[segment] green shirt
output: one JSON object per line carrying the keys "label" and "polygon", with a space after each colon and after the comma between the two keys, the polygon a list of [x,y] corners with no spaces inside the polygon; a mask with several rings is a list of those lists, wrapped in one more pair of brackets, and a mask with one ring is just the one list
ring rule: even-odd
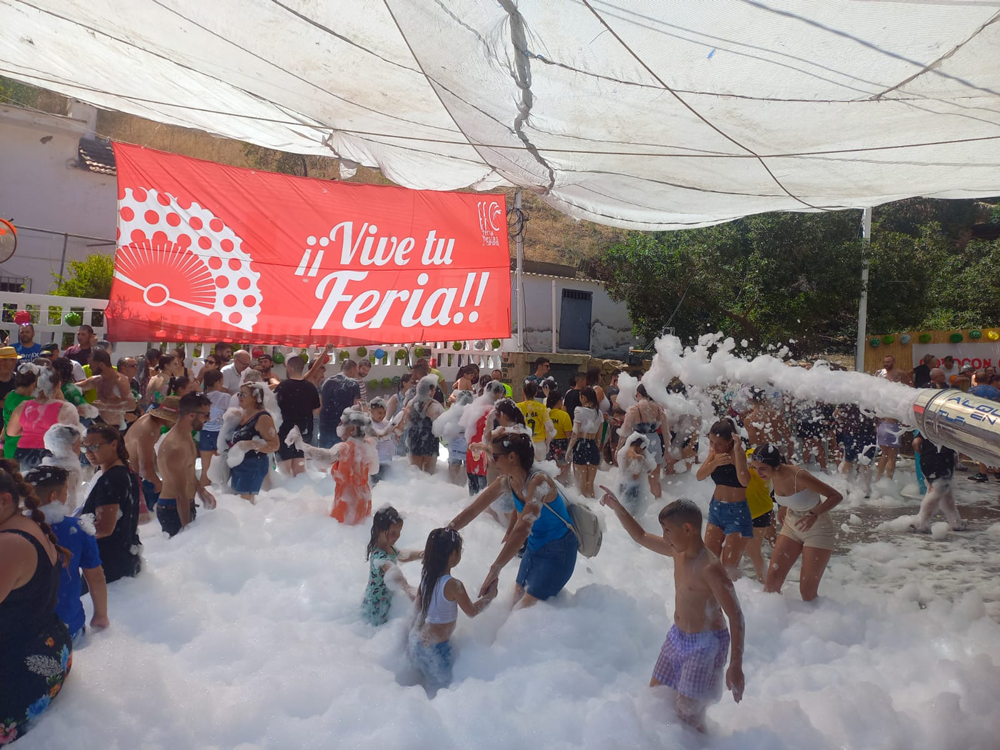
{"label": "green shirt", "polygon": [[[11,416],[14,411],[20,404],[33,398],[33,397],[20,394],[16,390],[8,393],[5,400],[3,410],[3,421],[4,425],[9,423]],[[13,459],[20,437],[21,436],[5,436],[3,447],[3,454],[4,458]]]}

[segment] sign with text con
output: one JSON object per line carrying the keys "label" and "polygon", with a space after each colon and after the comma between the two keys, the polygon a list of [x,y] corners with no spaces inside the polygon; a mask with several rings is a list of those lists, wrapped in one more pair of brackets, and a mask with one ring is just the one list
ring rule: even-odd
{"label": "sign with text con", "polygon": [[510,281],[505,199],[504,195],[423,191],[304,178],[226,166],[116,142],[118,185],[118,243],[111,297],[107,311],[109,338],[117,341],[192,340],[284,345],[402,343],[510,337]]}

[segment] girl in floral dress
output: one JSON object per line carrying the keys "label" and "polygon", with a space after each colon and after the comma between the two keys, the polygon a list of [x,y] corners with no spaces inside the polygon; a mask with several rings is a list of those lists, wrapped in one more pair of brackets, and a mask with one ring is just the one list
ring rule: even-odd
{"label": "girl in floral dress", "polygon": [[387,622],[393,591],[403,590],[411,600],[415,600],[416,595],[397,566],[398,563],[422,559],[423,551],[399,550],[394,546],[400,536],[403,524],[403,519],[395,508],[390,506],[381,509],[374,514],[370,541],[365,554],[370,563],[369,580],[362,605],[362,616],[371,624],[377,626]]}

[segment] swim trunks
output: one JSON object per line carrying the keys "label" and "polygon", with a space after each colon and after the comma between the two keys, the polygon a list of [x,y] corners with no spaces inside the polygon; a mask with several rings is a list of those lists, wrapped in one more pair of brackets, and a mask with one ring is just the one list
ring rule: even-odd
{"label": "swim trunks", "polygon": [[698,633],[686,633],[674,625],[668,633],[651,676],[658,682],[672,688],[686,697],[697,700],[713,701],[721,699],[723,684],[723,672],[727,659],[730,642],[730,635],[727,629],[703,631]]}

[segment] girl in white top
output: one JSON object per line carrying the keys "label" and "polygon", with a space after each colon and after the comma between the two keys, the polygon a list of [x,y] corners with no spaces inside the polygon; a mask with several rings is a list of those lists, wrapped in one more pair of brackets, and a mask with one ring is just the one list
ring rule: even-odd
{"label": "girl in white top", "polygon": [[493,583],[478,601],[472,602],[462,582],[451,576],[452,569],[458,565],[462,556],[462,539],[457,531],[447,528],[434,529],[429,535],[423,555],[423,568],[417,601],[419,609],[417,618],[408,638],[407,654],[431,695],[451,682],[453,657],[449,640],[455,628],[459,606],[470,617],[478,616],[497,595],[497,583]]}
{"label": "girl in white top", "polygon": [[786,463],[777,447],[766,443],[755,450],[752,459],[753,468],[763,481],[772,481],[774,499],[779,504],[778,519],[782,527],[772,552],[771,562],[767,572],[764,591],[779,593],[787,575],[801,553],[800,593],[804,602],[816,599],[819,584],[831,557],[835,544],[835,527],[828,512],[842,500],[842,494],[821,481],[803,468]]}

